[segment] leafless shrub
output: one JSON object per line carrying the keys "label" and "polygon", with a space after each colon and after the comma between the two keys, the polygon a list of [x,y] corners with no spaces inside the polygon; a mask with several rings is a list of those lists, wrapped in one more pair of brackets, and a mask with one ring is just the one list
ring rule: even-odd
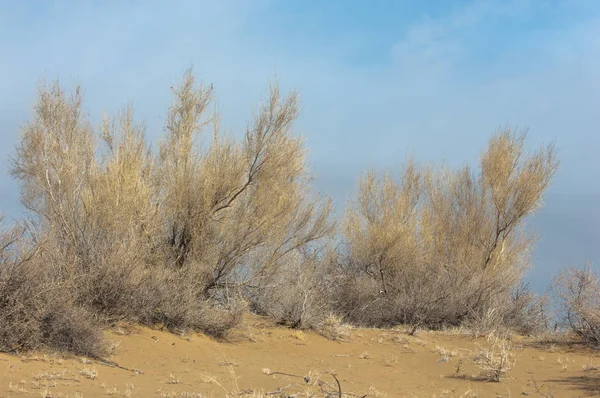
{"label": "leafless shrub", "polygon": [[80,355],[84,355],[92,357],[97,357],[108,353],[108,345],[103,339],[101,331],[98,327],[91,314],[85,309],[72,304],[67,301],[58,305],[54,303],[48,307],[40,320],[40,324],[41,338],[40,343],[48,347],[63,351],[68,351]]}
{"label": "leafless shrub", "polygon": [[499,382],[505,374],[513,368],[516,361],[510,346],[509,340],[501,336],[493,335],[488,338],[488,340],[492,347],[483,349],[476,353],[472,358],[474,362],[483,372],[478,376],[484,380],[495,382]]}
{"label": "leafless shrub", "polygon": [[[174,99],[167,116],[166,134],[155,154],[146,140],[144,127],[134,121],[132,108],[127,108],[115,118],[105,117],[97,132],[82,110],[82,91],[78,86],[70,96],[58,83],[42,84],[32,118],[22,129],[20,143],[10,171],[21,183],[21,198],[29,217],[24,228],[28,240],[23,249],[41,252],[36,264],[41,276],[33,274],[34,268],[21,267],[21,277],[28,281],[31,291],[17,290],[27,299],[39,298],[34,286],[50,286],[61,291],[65,307],[44,316],[47,339],[80,350],[63,335],[77,332],[69,329],[67,319],[83,319],[89,311],[96,320],[107,322],[124,319],[150,324],[161,324],[173,329],[193,328],[220,337],[239,322],[246,306],[242,288],[271,274],[282,274],[277,269],[293,260],[296,253],[330,236],[333,230],[329,215],[331,206],[329,200],[311,193],[302,139],[294,134],[292,127],[298,112],[298,102],[295,92],[282,97],[276,83],[271,87],[269,95],[255,114],[241,143],[223,136],[219,128],[219,115],[211,112],[214,89],[197,83],[192,73],[187,72],[181,84],[173,89]],[[202,138],[200,134],[211,128],[211,139]],[[24,320],[30,320],[30,314],[22,314]]]}
{"label": "leafless shrub", "polygon": [[594,345],[600,345],[600,286],[597,274],[596,274],[589,265],[581,269],[573,268],[563,271],[556,280],[554,284],[554,292],[558,300],[559,307],[559,313],[563,322],[567,327],[584,341]]}
{"label": "leafless shrub", "polygon": [[540,314],[530,295],[518,289],[533,239],[522,230],[523,219],[536,210],[557,166],[552,145],[531,155],[524,152],[525,137],[506,129],[492,138],[477,174],[467,167],[457,171],[427,168],[408,162],[399,183],[388,174],[368,173],[361,181],[357,199],[350,203],[343,222],[344,248],[338,254],[327,249],[335,230],[330,218],[331,201],[312,192],[302,139],[293,133],[293,124],[298,114],[298,98],[294,92],[282,97],[277,83],[271,86],[267,97],[254,114],[241,142],[224,136],[219,129],[220,116],[212,110],[213,86],[198,84],[190,70],[173,90],[174,98],[167,115],[166,133],[155,152],[146,140],[144,126],[135,122],[132,109],[128,107],[114,118],[106,117],[96,130],[83,111],[80,87],[68,95],[58,83],[42,84],[31,120],[24,126],[10,173],[21,182],[21,199],[29,217],[21,228],[0,237],[8,242],[0,256],[0,313],[18,301],[21,310],[5,313],[1,331],[19,325],[31,335],[21,337],[5,332],[5,349],[48,344],[79,352],[101,350],[98,340],[82,341],[83,332],[70,321],[91,326],[90,318],[102,323],[125,319],[148,324],[160,324],[174,330],[193,328],[221,337],[239,321],[248,306],[293,327],[335,331],[332,310],[345,322],[373,326],[387,326],[399,323],[430,327],[476,323],[483,329],[500,323],[528,330]]}
{"label": "leafless shrub", "polygon": [[524,335],[534,335],[546,332],[549,326],[550,318],[548,311],[549,303],[549,299],[547,294],[539,296],[531,292],[528,285],[522,285],[515,290],[513,295],[508,302],[507,310],[504,313],[502,324],[508,328]]}
{"label": "leafless shrub", "polygon": [[293,256],[290,255],[284,263],[258,280],[256,285],[248,285],[248,289],[252,307],[255,312],[270,316],[282,324],[299,329],[317,329],[329,314],[331,309],[328,287],[329,270],[326,264],[327,259],[320,258],[319,253],[311,253],[296,251]]}
{"label": "leafless shrub", "polygon": [[437,170],[408,162],[398,183],[389,173],[379,175],[371,171],[361,178],[357,198],[350,202],[343,224],[345,247],[341,254],[342,272],[345,276],[339,286],[337,310],[353,323],[375,326],[387,326],[399,323],[411,324],[416,328],[421,325],[434,328],[480,320],[497,324],[519,324],[531,307],[530,296],[518,292],[524,269],[528,266],[528,254],[534,239],[522,229],[524,219],[539,207],[542,197],[557,167],[554,148],[550,146],[530,155],[524,151],[525,137],[506,129],[497,133],[490,141],[487,151],[482,155],[480,172],[476,173],[468,167],[455,171],[444,168]]}
{"label": "leafless shrub", "polygon": [[45,272],[51,268],[44,262],[45,258],[39,248],[32,249],[25,245],[24,229],[18,225],[7,231],[0,231],[0,351],[15,352],[34,349],[45,346],[58,350],[72,352],[93,357],[105,354],[108,348],[90,313],[73,303],[68,284],[55,280]]}
{"label": "leafless shrub", "polygon": [[486,336],[492,333],[503,332],[510,330],[525,335],[530,335],[542,333],[548,329],[547,299],[546,295],[539,297],[530,291],[528,285],[521,285],[514,290],[514,293],[503,298],[505,300],[496,302],[495,306],[482,313],[473,313],[462,323],[463,330],[474,336]]}
{"label": "leafless shrub", "polygon": [[34,348],[41,343],[41,334],[39,320],[46,306],[45,300],[44,279],[42,273],[22,258],[17,247],[17,241],[22,235],[22,231],[15,228],[9,231],[1,231],[0,242],[0,351],[17,351]]}

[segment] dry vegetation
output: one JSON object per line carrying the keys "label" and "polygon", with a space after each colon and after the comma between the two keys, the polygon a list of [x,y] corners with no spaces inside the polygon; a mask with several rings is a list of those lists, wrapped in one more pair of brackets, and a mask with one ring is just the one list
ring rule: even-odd
{"label": "dry vegetation", "polygon": [[[293,132],[293,124],[298,115],[298,100],[294,91],[284,96],[274,83],[239,141],[220,133],[220,116],[213,110],[214,87],[197,83],[190,70],[174,90],[164,134],[155,151],[146,139],[144,125],[136,123],[132,109],[126,108],[114,118],[106,117],[97,129],[83,111],[80,87],[67,94],[58,83],[42,84],[32,116],[21,132],[21,140],[11,165],[11,173],[21,184],[21,202],[28,216],[0,234],[0,351],[16,352],[44,347],[98,357],[110,351],[101,336],[101,327],[123,320],[166,327],[173,331],[198,330],[222,338],[249,310],[298,329],[313,328],[329,338],[343,340],[348,334],[345,324],[380,327],[407,325],[412,335],[420,328],[464,327],[481,334],[505,328],[530,334],[546,326],[545,300],[533,296],[521,282],[535,237],[524,228],[524,220],[538,209],[558,165],[553,145],[528,153],[524,133],[502,128],[490,140],[477,169],[466,166],[457,170],[408,162],[397,179],[390,173],[369,172],[361,178],[356,198],[350,201],[338,229],[331,215],[331,200],[313,192],[302,139]],[[568,324],[585,340],[598,344],[600,337],[598,282],[589,272],[573,271],[562,276],[559,291],[565,305]],[[479,356],[481,366],[501,369],[489,377],[496,380],[509,367],[501,348],[500,358],[490,351]]]}
{"label": "dry vegetation", "polygon": [[536,328],[542,314],[532,296],[521,288],[523,270],[529,266],[528,255],[534,238],[522,228],[524,219],[539,207],[542,196],[558,166],[552,145],[531,154],[524,151],[525,137],[508,130],[499,131],[490,141],[489,148],[482,154],[480,171],[476,172],[466,166],[461,170],[435,169],[408,162],[398,182],[389,174],[367,173],[361,180],[357,197],[350,205],[343,223],[346,248],[341,254],[343,272],[336,309],[352,323],[377,326],[388,326],[401,323],[434,328],[463,325],[494,327],[504,325],[528,331]]}
{"label": "dry vegetation", "polygon": [[[174,101],[168,112],[166,134],[156,155],[145,140],[144,127],[135,123],[131,109],[124,110],[114,121],[106,117],[97,134],[82,111],[82,96],[79,87],[69,96],[57,83],[41,86],[33,117],[24,127],[11,172],[22,184],[22,202],[30,217],[3,237],[1,310],[12,312],[3,317],[3,350],[31,349],[40,344],[76,351],[102,354],[96,345],[79,340],[90,334],[78,327],[92,328],[93,321],[105,322],[126,319],[147,324],[160,324],[173,329],[196,329],[220,337],[237,324],[247,305],[242,293],[256,288],[283,264],[292,264],[301,253],[311,257],[312,245],[331,234],[330,201],[311,195],[301,139],[292,134],[292,123],[298,114],[296,94],[281,97],[277,85],[272,86],[268,97],[256,113],[240,143],[220,135],[218,115],[210,113],[213,89],[196,83],[191,71],[174,91]],[[212,126],[210,138],[203,141],[199,135]],[[14,301],[23,307],[14,315]],[[16,336],[12,328],[18,328],[24,336]]]}
{"label": "dry vegetation", "polygon": [[555,292],[560,309],[561,321],[569,330],[573,332],[582,340],[595,346],[600,346],[600,285],[597,274],[588,266],[580,269],[574,268],[563,271],[557,278],[553,287]]}

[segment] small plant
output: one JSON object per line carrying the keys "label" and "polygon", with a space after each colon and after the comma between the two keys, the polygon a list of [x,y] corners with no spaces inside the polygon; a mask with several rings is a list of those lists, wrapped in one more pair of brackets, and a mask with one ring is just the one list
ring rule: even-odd
{"label": "small plant", "polygon": [[370,354],[366,351],[362,353],[361,353],[358,358],[361,359],[369,359],[371,358]]}
{"label": "small plant", "polygon": [[386,358],[384,361],[384,366],[391,367],[398,363],[398,358],[395,356],[391,356],[393,357]]}
{"label": "small plant", "polygon": [[444,362],[448,362],[449,361],[451,357],[455,357],[457,355],[457,351],[455,350],[448,349],[444,347],[437,345],[436,346],[436,350],[443,360],[445,358]]}
{"label": "small plant", "polygon": [[588,363],[582,366],[584,372],[596,371],[600,370],[600,366],[596,365],[593,365],[592,363]]}
{"label": "small plant", "polygon": [[487,339],[491,344],[491,349],[483,349],[474,355],[473,360],[474,362],[482,371],[479,377],[484,380],[495,382],[500,382],[504,374],[511,370],[514,366],[516,361],[508,340],[504,337],[495,336],[491,336]]}
{"label": "small plant", "polygon": [[44,389],[39,393],[40,397],[45,398],[49,397],[53,397],[55,396],[52,392],[52,391],[48,389]]}
{"label": "small plant", "polygon": [[292,337],[300,341],[305,342],[306,340],[304,332],[301,330],[294,330],[292,333]]}
{"label": "small plant", "polygon": [[167,384],[180,384],[182,383],[179,377],[173,374],[170,374],[169,379],[168,378]]}
{"label": "small plant", "polygon": [[128,397],[132,396],[133,391],[135,387],[132,383],[126,383],[124,394],[127,398]]}
{"label": "small plant", "polygon": [[80,374],[87,378],[91,380],[95,380],[97,377],[98,373],[95,369],[91,369],[85,368],[80,370]]}
{"label": "small plant", "polygon": [[334,341],[343,340],[347,340],[350,334],[349,327],[342,322],[342,317],[338,316],[339,315],[329,314],[323,321],[319,326],[317,330],[318,333],[327,338]]}
{"label": "small plant", "polygon": [[561,364],[561,372],[567,372],[569,369],[569,365],[572,361],[567,357],[563,360],[562,356],[557,359],[557,362],[560,366]]}
{"label": "small plant", "polygon": [[459,358],[459,359],[456,364],[455,368],[455,372],[454,377],[462,377],[462,367],[464,363],[463,360],[463,358]]}

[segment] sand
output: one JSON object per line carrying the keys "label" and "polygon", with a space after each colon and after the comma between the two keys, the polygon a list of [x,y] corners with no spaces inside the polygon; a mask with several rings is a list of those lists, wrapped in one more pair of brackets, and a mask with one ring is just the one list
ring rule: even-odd
{"label": "sand", "polygon": [[164,331],[129,325],[120,325],[105,332],[115,346],[114,354],[105,362],[61,354],[40,352],[17,355],[0,354],[0,397],[26,396],[43,397],[206,397],[247,396],[261,392],[270,397],[296,396],[337,397],[341,388],[344,397],[511,397],[521,396],[548,397],[575,397],[600,395],[600,353],[574,344],[535,344],[535,339],[515,338],[511,343],[516,363],[499,383],[480,380],[480,370],[472,361],[473,353],[490,345],[486,338],[475,338],[452,332],[421,332],[411,337],[402,329],[392,330],[352,329],[343,341],[332,341],[312,332],[300,332],[277,326],[264,319],[252,316],[226,341],[218,341],[200,334],[177,335]]}

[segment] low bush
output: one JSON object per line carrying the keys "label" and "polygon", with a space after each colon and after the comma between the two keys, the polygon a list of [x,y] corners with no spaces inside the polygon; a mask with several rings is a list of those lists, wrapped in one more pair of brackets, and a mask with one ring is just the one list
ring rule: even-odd
{"label": "low bush", "polygon": [[248,286],[251,308],[257,313],[270,316],[281,324],[300,329],[316,329],[331,311],[330,297],[328,289],[330,285],[328,269],[326,260],[322,259],[316,254],[310,254],[297,251],[294,256],[289,258],[286,262],[258,280],[256,284]]}
{"label": "low bush", "polygon": [[592,270],[590,266],[582,268],[573,268],[563,271],[556,279],[553,290],[558,302],[559,308],[559,316],[562,324],[584,341],[593,345],[600,345],[600,284],[597,273]]}
{"label": "low bush", "polygon": [[480,350],[471,357],[478,368],[482,369],[479,378],[487,381],[500,382],[506,373],[513,369],[516,362],[514,353],[511,346],[510,341],[505,337],[492,335],[487,339],[491,347]]}
{"label": "low bush", "polygon": [[74,303],[69,284],[53,279],[52,274],[47,273],[53,266],[45,262],[44,254],[38,250],[24,246],[24,230],[20,225],[0,232],[0,351],[9,352],[18,352],[46,347],[60,351],[66,351],[93,357],[104,356],[107,352],[108,346],[91,313]]}

